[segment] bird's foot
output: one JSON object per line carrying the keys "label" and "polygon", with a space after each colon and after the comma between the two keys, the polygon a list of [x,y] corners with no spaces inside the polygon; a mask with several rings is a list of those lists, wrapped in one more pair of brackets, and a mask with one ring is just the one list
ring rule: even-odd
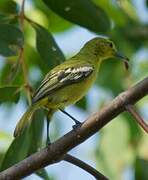
{"label": "bird's foot", "polygon": [[73,130],[75,130],[81,127],[82,123],[78,121],[75,121],[75,125],[72,126]]}
{"label": "bird's foot", "polygon": [[46,141],[46,146],[50,146],[51,144],[50,138],[48,137]]}

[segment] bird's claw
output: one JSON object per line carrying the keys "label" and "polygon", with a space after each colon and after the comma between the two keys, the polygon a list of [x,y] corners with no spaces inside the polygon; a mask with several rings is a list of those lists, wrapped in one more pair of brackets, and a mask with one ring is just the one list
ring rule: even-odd
{"label": "bird's claw", "polygon": [[72,127],[75,131],[76,129],[81,127],[82,123],[78,121],[77,121],[75,125],[72,126]]}

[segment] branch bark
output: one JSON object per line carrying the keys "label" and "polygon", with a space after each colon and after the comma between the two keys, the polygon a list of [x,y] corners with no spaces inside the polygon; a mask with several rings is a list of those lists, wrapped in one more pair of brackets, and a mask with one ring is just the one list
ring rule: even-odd
{"label": "branch bark", "polygon": [[142,118],[138,112],[137,113],[133,105],[128,105],[126,108],[128,112],[132,115],[137,122],[143,129],[147,134],[148,132],[148,125]]}
{"label": "branch bark", "polygon": [[56,163],[64,159],[64,155],[70,150],[78,145],[83,142],[97,132],[114,118],[121,113],[126,110],[126,106],[129,105],[134,104],[148,94],[148,77],[146,77],[146,78],[128,90],[122,93],[118,96],[111,102],[99,112],[96,113],[92,115],[84,122],[80,128],[71,131],[53,143],[48,147],[45,148],[40,151],[33,154],[17,164],[7,169],[0,173],[0,179],[2,180],[13,179],[17,179],[22,178],[30,174],[39,169],[51,164]]}
{"label": "branch bark", "polygon": [[64,158],[63,159],[63,160],[68,162],[84,170],[92,175],[97,179],[102,180],[109,180],[109,179],[95,169],[86,163],[79,159],[69,154],[65,154]]}

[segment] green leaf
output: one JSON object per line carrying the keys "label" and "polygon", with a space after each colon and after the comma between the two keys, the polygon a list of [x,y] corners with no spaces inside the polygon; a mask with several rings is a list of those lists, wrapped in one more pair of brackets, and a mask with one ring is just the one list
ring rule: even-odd
{"label": "green leaf", "polygon": [[125,112],[123,113],[122,114],[125,119],[125,121],[126,121],[129,128],[130,136],[129,135],[130,142],[133,146],[134,147],[135,145],[135,148],[138,146],[141,140],[142,136],[142,132],[138,124],[135,122],[134,117],[129,114],[130,113]]}
{"label": "green leaf", "polygon": [[[122,66],[122,62],[116,59],[114,60],[112,60],[103,62],[102,66],[101,66],[97,82],[99,86],[100,85],[104,87],[102,88],[106,88],[108,90],[112,90],[112,91],[114,94],[115,95],[119,94],[123,89],[124,82],[123,84],[122,81],[124,80],[123,76],[124,78],[124,73],[126,73],[124,67]],[[108,80],[109,77],[111,77],[111,81]]]}
{"label": "green leaf", "polygon": [[34,14],[38,13],[36,14],[40,17],[38,18],[37,19],[35,15],[35,17],[36,23],[38,19],[40,19],[39,24],[44,25],[52,32],[57,33],[62,32],[72,27],[73,25],[73,24],[59,16],[51,10],[45,5],[43,1],[34,1],[32,2],[35,7],[36,8],[32,11],[30,11]]}
{"label": "green leaf", "polygon": [[76,107],[77,105],[78,107],[83,109],[84,110],[88,109],[87,108],[87,98],[85,97],[84,96],[81,100],[76,103]]}
{"label": "green leaf", "polygon": [[17,138],[15,138],[7,151],[5,155],[1,165],[0,170],[1,171],[8,168],[9,167],[24,159],[26,156],[28,152],[28,150],[30,146],[31,141],[30,140],[28,132],[28,128],[27,131],[26,131],[21,135]]}
{"label": "green leaf", "polygon": [[48,7],[62,17],[71,22],[79,25],[89,29],[90,30],[96,32],[104,32],[109,30],[110,29],[110,25],[108,17],[104,12],[102,9],[95,5],[92,1],[88,0],[74,0],[76,1],[70,0],[63,0],[59,1],[53,0],[43,0]]}
{"label": "green leaf", "polygon": [[17,9],[18,11],[17,6],[16,2],[15,2],[12,0],[0,0],[0,12],[7,13],[17,13]]}
{"label": "green leaf", "polygon": [[[40,110],[39,112],[37,111],[34,116],[31,124],[30,127],[25,130],[19,137],[15,138],[7,151],[1,165],[1,170],[3,170],[17,163],[25,158],[29,155],[39,150],[38,149],[40,146],[41,148],[41,143],[43,127],[43,114]],[[16,152],[17,149],[17,154]]]}
{"label": "green leaf", "polygon": [[10,101],[8,102],[13,102],[17,103],[19,99],[20,93],[19,95],[19,91],[18,93],[17,91],[19,87],[17,86],[3,86],[5,87],[0,87],[0,103],[6,102]]}
{"label": "green leaf", "polygon": [[132,43],[138,46],[139,44],[142,45],[143,41],[147,42],[148,40],[148,27],[147,23],[146,25],[138,25],[138,27],[136,23],[134,24],[132,24],[123,29],[122,28],[120,32],[122,32],[124,36],[125,37]]}
{"label": "green leaf", "polygon": [[24,41],[22,32],[16,27],[12,25],[6,24],[0,24],[0,54],[7,57],[9,56],[13,56],[18,54],[18,50],[23,46],[23,43]]}
{"label": "green leaf", "polygon": [[29,149],[28,155],[33,153],[37,151],[42,147],[42,136],[43,132],[44,120],[44,115],[43,110],[38,110],[34,113],[33,117],[32,122],[29,129],[30,137],[31,141],[32,141],[31,145]]}
{"label": "green leaf", "polygon": [[132,2],[131,2],[128,0],[123,0],[125,1],[121,0],[119,0],[115,2],[119,5],[120,9],[121,7],[121,11],[123,11],[128,17],[129,18],[132,20],[137,21],[139,20],[137,19],[139,19],[137,15],[136,10],[133,5]]}
{"label": "green leaf", "polygon": [[148,170],[147,172],[148,168],[148,160],[143,159],[141,158],[137,158],[135,164],[135,180],[147,180],[148,178]]}
{"label": "green leaf", "polygon": [[19,70],[20,69],[16,69],[19,67],[14,66],[17,64],[14,64],[14,59],[15,61],[16,57],[13,57],[11,62],[10,57],[8,61],[4,61],[6,62],[7,62],[7,63],[3,65],[3,67],[0,72],[0,81],[1,87],[5,86],[7,83],[7,85],[10,84],[12,85],[12,83],[15,87],[15,85],[20,86],[24,83],[24,81],[22,73],[22,71],[20,75]]}
{"label": "green leaf", "polygon": [[36,172],[36,174],[40,177],[45,180],[54,180],[54,178],[49,176],[46,170],[44,169],[42,169]]}
{"label": "green leaf", "polygon": [[96,162],[98,167],[102,173],[107,175],[111,179],[117,180],[122,179],[122,172],[124,171],[124,167],[130,165],[132,162],[133,158],[135,154],[133,152],[129,147],[129,130],[127,125],[120,115],[119,117],[115,118],[115,120],[111,123],[106,126],[103,130],[101,130],[100,139],[99,137],[100,144],[96,143],[97,146],[96,157],[95,156]]}
{"label": "green leaf", "polygon": [[112,1],[106,0],[93,0],[97,6],[101,7],[112,20],[115,21],[116,24],[123,27],[124,26],[125,26],[127,21],[127,17],[125,15],[118,6],[114,6]]}
{"label": "green leaf", "polygon": [[51,69],[55,66],[59,64],[65,60],[65,58],[62,52],[56,43],[53,37],[45,28],[41,26],[36,23],[32,23],[32,26],[35,28],[36,32],[36,47],[41,57],[45,62],[50,69]]}
{"label": "green leaf", "polygon": [[[43,110],[39,110],[37,111],[36,111],[33,117],[31,125],[29,129],[29,137],[31,141],[31,142],[27,156],[28,155],[32,154],[34,153],[40,150],[38,149],[41,149],[42,145],[42,138],[44,123],[44,114]],[[40,170],[36,172],[36,174],[46,180],[51,180],[48,174],[45,169],[41,168],[43,169],[40,169]]]}
{"label": "green leaf", "polygon": [[10,21],[10,17],[5,15],[0,12],[0,23],[8,23]]}

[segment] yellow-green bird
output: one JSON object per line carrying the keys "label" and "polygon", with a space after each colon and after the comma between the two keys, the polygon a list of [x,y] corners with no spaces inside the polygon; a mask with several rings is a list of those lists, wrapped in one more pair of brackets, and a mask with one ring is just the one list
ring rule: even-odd
{"label": "yellow-green bird", "polygon": [[82,98],[93,84],[98,74],[101,63],[105,60],[113,57],[117,57],[124,60],[126,63],[126,57],[119,55],[113,42],[107,38],[97,37],[87,42],[77,54],[68,60],[52,69],[45,77],[36,91],[33,96],[32,104],[25,113],[20,120],[17,125],[14,132],[15,137],[21,134],[26,126],[31,120],[33,114],[36,109],[43,107],[49,110],[49,118],[55,111],[60,110],[65,113],[69,116],[74,120],[76,124],[80,123],[66,112],[64,110],[65,107],[71,104],[74,104]]}

